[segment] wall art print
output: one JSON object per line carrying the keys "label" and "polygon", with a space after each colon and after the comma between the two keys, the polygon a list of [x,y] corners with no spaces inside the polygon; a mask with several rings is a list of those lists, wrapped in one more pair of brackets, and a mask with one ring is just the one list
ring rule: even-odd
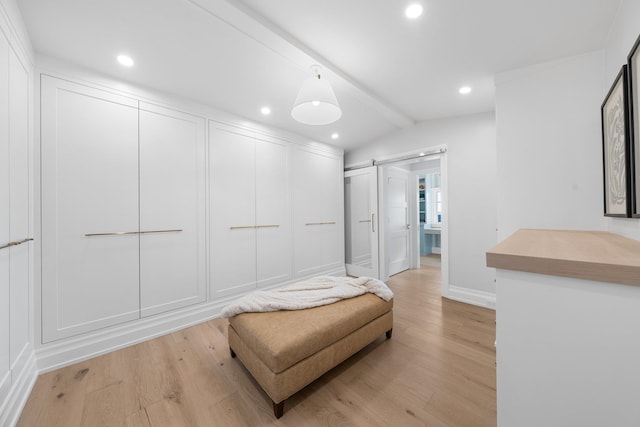
{"label": "wall art print", "polygon": [[630,172],[631,180],[631,216],[636,217],[640,217],[640,95],[639,97],[640,89],[640,37],[638,37],[628,56],[628,72],[630,123],[630,164],[631,168]]}
{"label": "wall art print", "polygon": [[627,71],[627,65],[624,65],[615,80],[601,107],[603,148],[604,186],[604,216],[625,217],[630,216],[629,128]]}

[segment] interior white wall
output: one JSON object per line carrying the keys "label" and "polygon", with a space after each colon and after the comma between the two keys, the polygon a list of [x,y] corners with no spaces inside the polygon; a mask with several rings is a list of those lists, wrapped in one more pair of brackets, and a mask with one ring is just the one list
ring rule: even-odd
{"label": "interior white wall", "polygon": [[600,109],[604,71],[604,53],[599,51],[503,73],[496,77],[496,102],[498,199],[497,204],[498,241],[503,239],[520,228],[577,229],[604,230]]}
{"label": "interior white wall", "polygon": [[386,158],[427,147],[447,145],[449,244],[449,282],[450,288],[469,291],[471,295],[495,293],[494,270],[486,267],[484,252],[496,244],[496,188],[495,117],[493,112],[454,118],[425,121],[406,129],[392,133],[361,148],[347,152],[344,157],[346,165],[374,159]]}
{"label": "interior white wall", "polygon": [[[640,3],[623,0],[606,49],[503,73],[496,77],[496,104],[498,191],[498,237],[500,241],[518,228],[538,228],[608,230],[636,238],[640,237],[640,221],[629,219],[613,219],[603,217],[602,149],[600,109],[602,101],[640,31]],[[633,302],[638,296],[634,287],[506,271],[497,271],[497,343],[498,425],[633,425],[639,414],[629,406],[630,390],[634,390],[638,374],[635,364],[639,349],[616,331],[623,325],[633,324]],[[592,394],[594,389],[607,390],[607,397]],[[599,352],[589,346],[598,341]]]}
{"label": "interior white wall", "polygon": [[[637,25],[640,20],[640,3],[636,0],[623,0],[621,4],[615,19],[611,27],[611,31],[605,49],[606,73],[601,95],[602,101],[623,64],[627,63],[627,57],[635,41],[640,34],[640,26]],[[614,218],[606,217],[606,224],[607,230],[628,237],[640,240],[640,220],[636,219]]]}

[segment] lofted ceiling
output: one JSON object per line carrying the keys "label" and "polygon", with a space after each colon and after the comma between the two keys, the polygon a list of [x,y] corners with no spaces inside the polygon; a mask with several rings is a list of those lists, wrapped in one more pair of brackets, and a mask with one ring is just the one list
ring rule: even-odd
{"label": "lofted ceiling", "polygon": [[[404,8],[413,1],[366,0],[17,0],[36,52],[61,59],[139,85],[174,94],[256,121],[350,150],[392,131],[429,119],[477,113],[494,110],[494,78],[495,73],[603,48],[621,0],[414,0],[424,6],[424,15],[412,21],[405,17]],[[317,63],[323,66],[344,113],[334,124],[319,126],[302,125],[291,118],[290,111],[302,81],[310,75],[310,66]],[[136,66],[125,69],[114,60],[120,52],[132,56]],[[460,95],[457,90],[466,84],[473,89],[469,95]],[[264,117],[259,109],[269,105],[272,114]],[[339,133],[339,139],[331,140],[331,133]]]}

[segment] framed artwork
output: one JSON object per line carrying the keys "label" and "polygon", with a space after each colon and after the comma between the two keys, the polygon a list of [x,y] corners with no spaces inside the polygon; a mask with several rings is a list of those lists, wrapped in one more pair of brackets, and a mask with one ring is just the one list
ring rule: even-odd
{"label": "framed artwork", "polygon": [[627,80],[627,65],[624,65],[617,76],[601,107],[603,155],[604,187],[604,215],[615,217],[629,217],[631,212],[629,152],[630,146],[628,87]]}
{"label": "framed artwork", "polygon": [[628,56],[628,79],[629,89],[630,137],[630,163],[631,195],[631,216],[640,218],[640,94],[640,38],[639,36]]}

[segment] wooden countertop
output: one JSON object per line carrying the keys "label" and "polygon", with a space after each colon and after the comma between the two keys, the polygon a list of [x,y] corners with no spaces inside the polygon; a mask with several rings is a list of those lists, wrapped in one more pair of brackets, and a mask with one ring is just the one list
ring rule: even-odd
{"label": "wooden countertop", "polygon": [[611,233],[599,231],[543,230],[521,229],[510,236],[487,252],[486,257],[488,267],[606,282],[640,286],[640,242]]}

